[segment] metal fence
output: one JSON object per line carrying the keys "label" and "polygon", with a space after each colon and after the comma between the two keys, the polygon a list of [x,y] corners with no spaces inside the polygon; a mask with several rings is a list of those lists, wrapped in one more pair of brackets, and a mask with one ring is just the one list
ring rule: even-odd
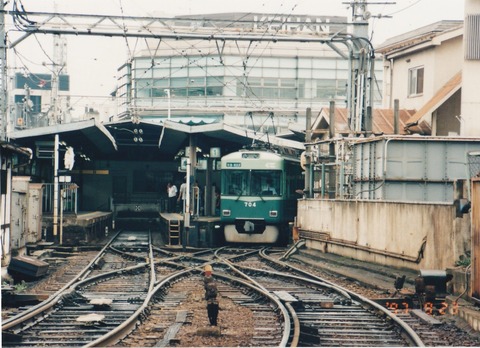
{"label": "metal fence", "polygon": [[469,174],[470,178],[480,177],[480,153],[479,151],[475,151],[473,152],[469,152],[468,155],[468,166]]}
{"label": "metal fence", "polygon": [[[63,213],[72,213],[77,214],[78,196],[78,186],[74,184],[70,183],[59,183],[58,193],[59,197],[63,196]],[[43,206],[43,213],[53,213],[54,199],[54,192],[55,184],[51,183],[44,184],[44,187],[42,200]],[[60,200],[59,202],[59,208],[60,206]]]}

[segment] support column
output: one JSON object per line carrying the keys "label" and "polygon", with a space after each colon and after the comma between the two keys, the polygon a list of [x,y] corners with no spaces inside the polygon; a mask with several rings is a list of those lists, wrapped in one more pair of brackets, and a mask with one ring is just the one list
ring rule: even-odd
{"label": "support column", "polygon": [[59,135],[55,133],[54,148],[54,186],[53,209],[53,236],[54,242],[58,242],[58,223],[59,189],[58,171],[59,163]]}
{"label": "support column", "polygon": [[5,15],[4,10],[5,2],[0,0],[0,141],[5,141],[6,139],[7,127],[9,118],[7,116],[7,70],[6,44],[5,21]]}

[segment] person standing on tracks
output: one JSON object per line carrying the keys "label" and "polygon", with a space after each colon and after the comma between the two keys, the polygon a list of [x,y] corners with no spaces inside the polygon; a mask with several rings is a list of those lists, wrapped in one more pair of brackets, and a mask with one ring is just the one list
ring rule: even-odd
{"label": "person standing on tracks", "polygon": [[206,265],[204,269],[204,277],[203,282],[204,280],[204,287],[206,291],[206,286],[208,282],[213,281],[213,279],[212,275],[213,269],[211,265]]}
{"label": "person standing on tracks", "polygon": [[218,299],[217,301],[218,290],[215,282],[212,276],[212,269],[211,265],[207,265],[205,268],[204,284],[205,292],[205,299],[207,302],[207,313],[209,320],[211,326],[217,326],[218,314],[219,308]]}
{"label": "person standing on tracks", "polygon": [[172,213],[175,212],[176,203],[177,197],[177,189],[176,185],[170,182],[167,185],[168,200],[167,207],[167,211],[168,213]]}

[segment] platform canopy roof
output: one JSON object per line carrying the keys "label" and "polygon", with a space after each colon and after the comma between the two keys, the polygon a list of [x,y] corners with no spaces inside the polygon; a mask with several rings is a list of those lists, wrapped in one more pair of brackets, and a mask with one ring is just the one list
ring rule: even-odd
{"label": "platform canopy roof", "polygon": [[53,143],[56,134],[59,134],[59,141],[94,158],[94,154],[107,155],[114,153],[118,150],[115,140],[104,125],[94,119],[84,121],[76,122],[21,130],[17,130],[8,134],[9,139],[13,142],[29,148],[35,151],[38,143]]}
{"label": "platform canopy roof", "polygon": [[268,143],[274,146],[301,151],[305,148],[303,143],[282,138],[226,124],[222,122],[209,123],[203,122],[185,122],[185,120],[142,121],[134,122],[127,120],[102,124],[92,119],[91,120],[24,130],[18,130],[9,134],[11,140],[23,146],[29,147],[34,151],[38,142],[47,141],[53,141],[55,134],[59,134],[60,140],[73,147],[76,153],[80,151],[93,159],[116,160],[140,160],[144,161],[153,160],[169,161],[174,159],[183,150],[192,143],[203,151],[208,153],[211,147],[220,147],[223,154],[238,150],[244,146],[259,142]]}
{"label": "platform canopy roof", "polygon": [[269,135],[219,122],[187,122],[183,119],[173,119],[160,122],[150,121],[141,121],[137,123],[126,121],[105,124],[114,137],[119,148],[118,154],[129,157],[135,157],[138,151],[142,151],[141,156],[145,159],[173,160],[184,149],[191,144],[208,153],[209,149],[213,147],[220,147],[223,154],[238,150],[244,146],[257,142],[269,143],[274,146],[299,150],[304,150],[303,143],[279,138],[273,135]]}
{"label": "platform canopy roof", "polygon": [[4,151],[7,153],[20,155],[28,158],[31,157],[31,153],[30,149],[17,146],[14,144],[0,140],[0,154]]}

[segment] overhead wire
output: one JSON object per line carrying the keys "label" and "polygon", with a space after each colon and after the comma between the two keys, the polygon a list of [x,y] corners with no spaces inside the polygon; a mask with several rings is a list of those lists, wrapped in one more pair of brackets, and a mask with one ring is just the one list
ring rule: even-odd
{"label": "overhead wire", "polygon": [[[183,42],[188,43],[188,47],[181,50],[174,46],[169,44],[168,41],[164,41],[167,46],[174,51],[178,53],[185,58],[189,58],[191,56],[184,52],[189,48],[193,50],[196,50],[200,57],[201,58],[205,58],[214,60],[215,58],[211,54],[216,50],[212,49],[206,53],[201,51],[194,45],[196,45],[195,41],[182,39]],[[203,70],[205,70],[205,67],[198,64],[195,64],[199,59],[190,62],[188,65],[194,64]],[[216,78],[220,82],[224,85],[222,86],[227,87],[223,80],[218,79],[218,76],[210,75],[210,77]],[[222,64],[225,68],[229,69],[229,67]],[[205,41],[203,40],[199,40],[198,43]],[[148,28],[146,30],[153,34]],[[170,76],[164,76],[167,77],[171,77],[172,73]],[[208,74],[208,68],[206,72]],[[241,84],[242,81],[239,80]],[[183,68],[187,66],[181,67]]]}
{"label": "overhead wire", "polygon": [[[32,31],[32,26],[36,28],[37,22],[33,21],[28,18],[28,13],[25,8],[21,0],[13,0],[13,8],[12,15],[14,26],[18,29],[22,31]],[[15,47],[13,50],[14,53],[21,62],[23,64],[23,68],[28,71],[30,75],[35,76],[30,70],[23,60],[28,60],[32,64],[36,64],[44,66],[48,69],[47,64],[39,64],[32,61],[21,55],[19,51]],[[52,64],[55,64],[53,60],[49,55],[44,48],[42,44],[38,39],[37,35],[34,33],[33,35],[39,47],[43,53]]]}
{"label": "overhead wire", "polygon": [[124,37],[128,54],[128,60],[130,60],[132,58],[133,54],[133,52],[131,51],[127,36],[126,35],[127,29],[125,23],[125,17],[122,2],[122,0],[117,0],[119,1],[120,11],[121,11],[122,23],[124,33]]}
{"label": "overhead wire", "polygon": [[[229,27],[234,25],[236,22],[240,22],[247,16],[252,13],[248,13],[233,21],[229,21],[231,22],[224,27]],[[124,13],[123,6],[121,0],[120,1],[120,8],[122,13],[122,17],[124,17]],[[130,54],[131,50],[127,39],[126,36],[125,36],[127,48],[128,49]],[[124,21],[123,24],[124,32],[126,32],[126,29]],[[289,18],[287,16],[282,24]],[[271,21],[272,23],[275,17],[274,18],[273,17]],[[207,56],[204,54],[202,54],[202,56]],[[255,66],[253,64],[251,69]],[[257,62],[259,58],[260,57],[257,57]],[[240,83],[243,83],[243,81],[240,81]],[[256,94],[252,93],[250,94],[254,95]],[[295,7],[291,9],[293,10]],[[265,46],[264,51],[266,48]],[[291,15],[290,13],[289,17]],[[257,99],[259,99],[258,96]],[[209,54],[211,53],[210,51]],[[249,87],[248,85],[247,88]],[[249,97],[251,96],[246,96]]]}
{"label": "overhead wire", "polygon": [[[198,64],[198,61],[202,58],[208,58],[214,60],[215,58],[211,56],[213,49],[206,54],[197,48],[197,43],[190,40],[186,41],[185,39],[181,39],[188,42],[188,47],[181,50],[178,48],[169,44],[167,40],[163,42],[170,48],[178,53],[182,56],[189,59],[188,63],[178,69],[177,71],[187,68],[189,66],[195,65],[205,71],[207,76],[213,77],[218,79],[218,76],[213,76],[209,74],[207,69],[202,65]],[[251,96],[256,96],[258,101],[262,100],[257,96],[255,94],[250,85],[246,84],[238,77],[234,76],[233,79],[238,80],[240,83],[242,85],[251,91],[250,95],[245,95],[246,98],[252,101]],[[197,59],[191,60],[191,54],[186,53],[187,49],[196,50],[200,57]],[[294,5],[291,13],[286,17],[282,20],[281,25],[278,25],[275,34],[277,34],[281,27],[288,19],[292,14],[295,7]],[[269,42],[265,46],[260,54],[256,58],[255,62],[258,62],[264,54],[265,50],[268,49]],[[157,78],[171,78],[175,73],[174,71],[170,71],[167,75]],[[229,84],[227,84],[225,80],[219,79],[223,86],[224,87],[230,88]],[[249,50],[251,47],[251,42],[245,54],[247,60],[251,53]],[[154,67],[153,62],[149,69],[145,70],[144,75],[149,70]],[[262,126],[272,117],[267,117],[263,122]],[[250,66],[250,70],[256,67],[256,63]],[[270,24],[274,22],[275,16],[270,19]],[[259,46],[261,40],[258,40],[255,47]],[[233,68],[224,65],[226,69],[230,70]],[[262,34],[262,37],[266,36],[267,30]],[[144,88],[149,88],[150,86],[148,83]],[[246,64],[244,64],[244,69],[246,69]],[[219,63],[222,64],[221,58]],[[341,38],[341,40],[345,40],[345,38]],[[205,40],[201,40],[198,42],[202,42]],[[159,36],[159,41],[162,38]],[[226,25],[231,26],[232,24]],[[152,34],[154,33],[149,30]],[[254,50],[252,48],[252,53]],[[241,61],[245,62],[244,60]]]}
{"label": "overhead wire", "polygon": [[[252,102],[261,102],[261,98],[257,96],[249,85],[246,85],[244,81],[240,80],[240,78],[234,77],[238,82],[246,88],[250,90],[250,94],[246,94],[244,97],[248,99]],[[253,13],[247,13],[241,17],[237,19],[232,21],[224,27],[220,28],[217,28],[217,32],[221,32],[224,28],[232,26],[236,23],[240,22],[249,15]],[[282,26],[282,25],[286,23],[293,13],[297,5],[294,5],[291,10],[291,13],[286,16],[277,28],[274,35],[278,34],[278,32]],[[177,48],[166,43],[170,48],[186,58],[190,56],[181,51]],[[262,51],[257,57],[256,62],[262,57],[265,51],[269,47],[270,42],[265,45]],[[191,49],[196,49],[195,44],[190,40],[181,39],[185,42],[187,42]],[[208,54],[200,53],[200,57],[204,57],[214,59],[214,58],[210,56],[213,50],[208,52]],[[270,20],[268,24],[272,24],[276,18],[283,14],[274,14]],[[190,61],[188,65],[194,64],[200,68],[204,70],[206,69],[199,64],[195,64],[197,60],[193,60],[195,61]],[[261,37],[262,39],[268,32],[268,26],[267,26]],[[223,86],[229,88],[223,79],[221,80],[219,79],[219,82],[222,82]],[[255,68],[255,64],[251,64],[250,71]],[[255,47],[259,46],[261,40],[258,40]],[[248,51],[244,54],[248,57],[250,56]],[[164,76],[164,78],[172,77],[172,73],[168,76]],[[251,99],[252,95],[256,97],[255,101]],[[152,31],[147,28],[150,33],[155,35]],[[210,77],[218,78],[217,76],[210,75]],[[223,65],[228,69],[230,69],[230,67]],[[247,50],[252,46],[250,44]],[[258,107],[260,106],[252,105],[254,107]],[[205,40],[201,40],[198,42],[202,42]],[[208,68],[206,72],[208,74]],[[255,49],[254,47],[252,51]],[[181,68],[185,68],[185,66]]]}
{"label": "overhead wire", "polygon": [[14,26],[18,29],[22,31],[30,31],[37,28],[37,22],[30,20],[21,0],[13,0],[13,13],[12,15]]}
{"label": "overhead wire", "polygon": [[409,5],[405,7],[393,12],[388,14],[388,16],[392,16],[393,15],[404,11],[414,6],[422,1],[423,0],[417,0],[415,1]]}
{"label": "overhead wire", "polygon": [[[188,67],[189,66],[195,65],[206,71],[206,76],[216,78],[221,82],[223,86],[232,90],[233,88],[223,79],[218,79],[218,77],[208,73],[208,70],[197,62],[202,58],[208,57],[213,60],[215,58],[211,56],[213,49],[206,54],[203,52],[199,52],[201,58],[189,62],[184,66],[179,68],[177,71]],[[19,7],[23,10],[17,14],[17,24],[24,29],[37,23],[29,20],[26,12],[20,0],[14,0],[17,9]],[[256,102],[262,102],[261,98],[257,96],[251,86],[236,76],[231,77],[236,80],[248,90],[251,92],[244,96],[253,103],[252,106],[255,107]],[[245,69],[248,67],[247,75],[256,67],[259,60],[263,57],[271,42],[268,42],[257,56],[253,64],[246,64]],[[282,26],[290,18],[298,4],[295,4],[292,8],[290,14],[286,15],[281,23],[274,32],[273,36],[277,35]],[[218,29],[221,33],[226,28],[233,26],[236,22],[240,22],[251,13],[247,13],[239,18]],[[250,44],[245,53],[247,57],[250,57],[252,53],[260,46],[260,40],[255,43],[254,47]],[[124,35],[125,41],[130,58],[132,54],[131,48],[126,35]],[[122,0],[119,0],[120,7],[123,19],[125,17],[123,7]],[[280,14],[274,14],[269,21],[271,25]],[[269,27],[267,24],[266,28],[261,37],[263,38],[268,33]],[[123,20],[123,28],[125,34],[127,30],[125,23],[125,20]],[[178,49],[171,47],[186,58],[188,55],[180,53]],[[235,68],[224,65],[226,69],[231,70]],[[192,49],[196,49],[195,42],[191,46]],[[173,73],[171,72],[169,75],[164,78],[172,77]],[[256,97],[255,101],[251,97]],[[268,119],[268,118],[262,123],[264,124]],[[46,56],[51,60],[51,57]],[[152,67],[154,66],[152,61]],[[46,53],[45,50],[41,49]]]}
{"label": "overhead wire", "polygon": [[[199,57],[200,58],[191,60],[191,55],[185,52],[188,48],[182,50],[172,45],[170,45],[168,41],[164,40],[164,44],[174,51],[178,53],[179,55],[189,59],[188,64],[184,65],[164,76],[159,76],[158,79],[167,78],[171,78],[175,73],[188,67],[189,66],[194,65],[202,70],[204,70],[206,74],[206,77],[211,77],[218,80],[222,85],[233,92],[236,90],[231,89],[227,83],[222,79],[215,75],[210,74],[208,71],[208,66],[206,67],[198,63],[198,61],[204,58],[214,60],[215,58],[211,54],[216,50],[212,48],[210,51],[205,52],[201,52],[196,48],[194,43],[188,43],[193,50],[197,50]],[[145,70],[144,73],[145,74],[151,69],[153,68],[153,64],[149,69]],[[233,76],[232,78],[241,82],[237,77]],[[225,68],[229,70],[231,68],[224,65]],[[203,42],[205,40],[199,40],[199,42]],[[163,60],[171,59],[168,57]],[[148,88],[148,86],[145,87]]]}
{"label": "overhead wire", "polygon": [[[277,35],[280,29],[287,21],[290,18],[298,4],[295,4],[292,8],[290,13],[285,17],[281,23],[277,28],[274,33],[274,36]],[[269,41],[258,56],[255,62],[258,62],[261,57],[263,57],[264,53],[267,49],[270,43]],[[259,128],[260,129],[264,126],[267,121],[271,118],[273,124],[273,117],[271,112],[268,117],[265,118]],[[280,14],[275,14],[271,20],[269,24],[273,23],[274,19]],[[266,34],[268,30],[267,28],[262,35],[262,39]],[[252,64],[250,71],[253,69],[256,64]],[[267,141],[269,144],[268,131],[267,133]],[[257,41],[256,48],[260,43],[260,41]],[[253,116],[251,113],[250,116],[252,119],[252,124],[253,122]],[[275,128],[273,125],[274,131],[275,133]],[[248,82],[248,77],[247,80]]]}
{"label": "overhead wire", "polygon": [[[50,62],[54,65],[57,63],[50,57],[50,56],[46,51],[44,48],[42,44],[38,38],[36,34],[33,34],[33,35],[39,46],[41,50]],[[45,64],[44,64],[45,66],[47,65]]]}

